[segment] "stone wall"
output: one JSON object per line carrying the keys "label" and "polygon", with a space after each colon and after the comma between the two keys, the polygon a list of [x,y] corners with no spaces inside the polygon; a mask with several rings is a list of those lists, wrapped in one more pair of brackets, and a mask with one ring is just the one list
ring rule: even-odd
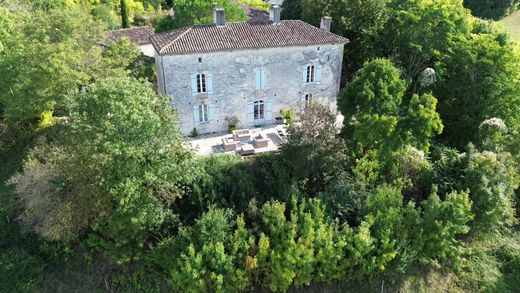
{"label": "stone wall", "polygon": [[[334,109],[336,108],[336,97],[339,91],[343,53],[343,44],[335,45],[330,44],[299,47],[273,48],[222,52],[203,53],[169,56],[156,56],[159,92],[164,93],[171,97],[173,106],[178,109],[178,113],[181,131],[187,136],[195,127],[199,133],[209,133],[227,131],[226,117],[235,116],[240,120],[239,128],[254,127],[248,114],[253,101],[261,100],[268,103],[273,117],[264,123],[271,123],[273,119],[279,115],[280,109],[289,107],[297,110],[302,108],[304,104],[304,94],[309,93],[313,94],[313,99],[327,104]],[[209,93],[193,95],[191,80],[194,75],[199,73],[204,73],[212,76],[213,91]],[[313,83],[304,83],[302,72],[310,63],[321,68],[321,81]],[[194,118],[194,107],[200,104],[207,104],[211,109],[209,122],[203,123],[196,122]],[[256,68],[264,68],[266,75],[266,84],[264,90],[256,90],[255,72]]]}

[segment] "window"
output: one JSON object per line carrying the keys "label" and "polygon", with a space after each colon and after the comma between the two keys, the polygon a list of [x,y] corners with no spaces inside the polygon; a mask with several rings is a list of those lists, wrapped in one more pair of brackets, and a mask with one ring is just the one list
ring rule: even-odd
{"label": "window", "polygon": [[202,63],[202,58],[199,57],[198,60],[199,63]]}
{"label": "window", "polygon": [[198,120],[201,123],[210,121],[209,120],[209,112],[208,105],[206,104],[200,104],[198,107],[199,112],[198,110],[199,115]]}
{"label": "window", "polygon": [[306,82],[308,83],[315,82],[315,66],[313,65],[308,65],[307,67],[307,71]]}
{"label": "window", "polygon": [[309,64],[308,65],[304,65],[302,68],[302,82],[305,83],[315,83],[319,84],[321,82],[322,74],[322,65]]}
{"label": "window", "polygon": [[307,103],[311,101],[313,96],[312,94],[308,93],[307,92],[304,96],[305,103]]}
{"label": "window", "polygon": [[263,120],[265,117],[265,105],[263,100],[259,100],[254,102],[254,120]]}
{"label": "window", "polygon": [[207,93],[209,95],[213,94],[213,77],[212,73],[208,72],[199,72],[201,73],[193,74],[191,76],[191,83],[192,95],[195,96],[203,93]]}
{"label": "window", "polygon": [[318,45],[317,50],[318,51],[320,51],[320,47]]}
{"label": "window", "polygon": [[254,70],[255,84],[255,89],[258,90],[264,90],[266,86],[266,69],[262,67],[263,68],[258,68]]}
{"label": "window", "polygon": [[197,92],[199,93],[203,93],[207,92],[206,85],[206,75],[204,74],[197,74]]}

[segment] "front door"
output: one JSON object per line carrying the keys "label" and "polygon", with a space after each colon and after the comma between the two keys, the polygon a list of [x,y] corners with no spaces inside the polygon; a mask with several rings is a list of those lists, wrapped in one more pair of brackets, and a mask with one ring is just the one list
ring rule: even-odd
{"label": "front door", "polygon": [[254,118],[254,125],[263,125],[265,122],[265,104],[263,100],[256,100],[258,101],[254,101],[254,108],[253,112]]}

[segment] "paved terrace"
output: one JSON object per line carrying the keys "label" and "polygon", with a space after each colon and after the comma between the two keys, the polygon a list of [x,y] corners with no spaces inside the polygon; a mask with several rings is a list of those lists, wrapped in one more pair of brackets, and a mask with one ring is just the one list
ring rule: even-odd
{"label": "paved terrace", "polygon": [[[201,135],[195,138],[191,138],[187,141],[195,150],[197,155],[202,156],[208,156],[212,154],[241,154],[241,148],[238,148],[234,151],[225,151],[223,144],[223,139],[227,137],[232,139],[232,134],[226,133],[218,133],[212,134]],[[252,139],[260,134],[264,137],[268,138],[268,147],[254,148],[254,154],[258,153],[278,151],[281,145],[286,141],[287,131],[287,125],[271,125],[261,128],[251,128],[250,131],[251,141],[242,143],[241,145],[247,144],[251,146],[254,146]],[[336,126],[340,128],[343,124],[344,117],[339,113],[336,118]]]}
{"label": "paved terrace", "polygon": [[[227,137],[231,138],[233,134],[225,133],[219,133],[215,134],[201,135],[195,138],[190,138],[189,142],[195,150],[197,155],[206,156],[213,154],[240,154],[241,152],[240,147],[233,151],[226,151],[223,146],[223,138]],[[286,134],[286,127],[283,125],[273,125],[268,127],[258,128],[250,128],[251,140],[248,142],[244,142],[240,145],[242,146],[246,144],[250,147],[253,146],[252,139],[260,134],[268,139],[267,147],[254,148],[254,153],[270,152],[279,150],[280,145],[284,143]]]}

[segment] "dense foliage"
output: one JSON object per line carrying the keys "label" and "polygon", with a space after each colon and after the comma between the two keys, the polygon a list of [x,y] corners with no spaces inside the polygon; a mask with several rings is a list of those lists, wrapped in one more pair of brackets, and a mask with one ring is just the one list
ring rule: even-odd
{"label": "dense foliage", "polygon": [[473,14],[479,17],[490,19],[499,19],[503,17],[515,9],[518,2],[517,0],[464,0],[464,5],[471,10]]}
{"label": "dense foliage", "polygon": [[[122,1],[83,1],[7,0],[0,8],[0,86],[0,149],[0,292],[35,291],[58,270],[60,285],[70,263],[83,264],[99,276],[100,290],[127,291],[186,291],[190,292],[283,291],[296,287],[336,284],[359,284],[352,291],[363,291],[363,283],[378,282],[376,291],[415,270],[441,270],[458,289],[469,291],[516,291],[520,266],[518,222],[520,148],[520,57],[518,50],[494,24],[473,18],[459,1],[443,0],[353,0],[285,1],[283,15],[317,24],[322,14],[333,15],[333,31],[350,38],[345,60],[348,83],[338,98],[338,108],[346,118],[339,126],[334,111],[318,104],[308,103],[289,128],[288,140],[279,152],[244,159],[228,155],[195,157],[176,127],[176,114],[166,98],[155,94],[148,71],[139,60],[139,50],[127,40],[101,47],[103,30]],[[190,24],[211,22],[212,1],[175,1],[176,15],[163,21],[164,29]],[[172,2],[126,0],[129,22],[136,22],[136,3],[154,9]],[[230,8],[227,16],[238,21],[244,16]],[[220,1],[221,7],[236,6],[230,1]]]}
{"label": "dense foliage", "polygon": [[214,3],[219,4],[217,5],[225,10],[225,14],[226,22],[246,21],[246,15],[236,4],[229,0],[218,0],[214,1],[198,0],[176,0],[175,3],[174,17],[167,16],[163,18],[156,24],[156,32],[162,32],[177,28],[189,26],[196,24],[209,24],[213,23],[213,15]]}

